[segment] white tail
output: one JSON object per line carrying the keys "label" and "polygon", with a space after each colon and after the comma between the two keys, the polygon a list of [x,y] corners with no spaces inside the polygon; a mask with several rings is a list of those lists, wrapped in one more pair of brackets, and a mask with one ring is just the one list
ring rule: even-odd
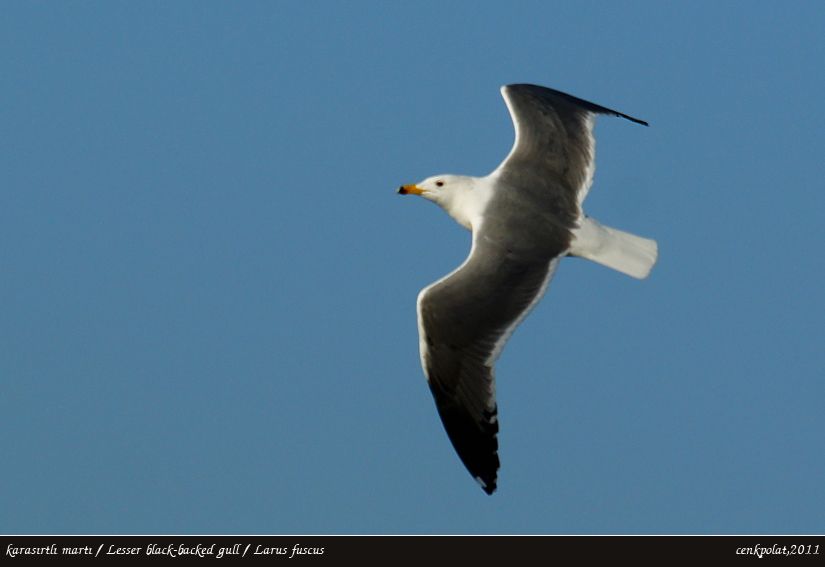
{"label": "white tail", "polygon": [[580,227],[572,232],[574,237],[568,254],[588,259],[633,277],[640,279],[646,278],[656,261],[658,254],[658,247],[656,241],[638,236],[602,225],[592,218],[586,217],[581,223]]}

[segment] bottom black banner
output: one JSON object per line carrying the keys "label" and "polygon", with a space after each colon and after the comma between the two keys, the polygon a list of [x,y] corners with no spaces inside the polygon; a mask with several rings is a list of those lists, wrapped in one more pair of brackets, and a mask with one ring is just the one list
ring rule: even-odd
{"label": "bottom black banner", "polygon": [[4,561],[34,559],[41,561],[69,559],[90,561],[131,558],[167,560],[189,559],[331,563],[385,564],[399,560],[427,562],[448,559],[470,565],[510,564],[514,561],[552,561],[557,559],[646,561],[689,560],[756,560],[782,557],[796,561],[806,559],[822,561],[825,556],[825,535],[778,536],[754,535],[718,536],[399,536],[323,536],[317,535],[195,536],[141,535],[130,536],[0,535]]}

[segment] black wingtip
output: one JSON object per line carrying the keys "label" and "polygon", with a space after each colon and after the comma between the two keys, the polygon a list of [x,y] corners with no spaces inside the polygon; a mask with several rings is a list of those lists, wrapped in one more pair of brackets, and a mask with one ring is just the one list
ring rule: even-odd
{"label": "black wingtip", "polygon": [[546,96],[555,96],[567,101],[588,111],[599,114],[606,114],[624,118],[638,124],[649,127],[649,123],[645,121],[600,105],[588,101],[558,90],[531,84],[514,84],[503,87],[527,90],[538,94],[542,93]]}
{"label": "black wingtip", "polygon": [[435,397],[437,409],[449,438],[456,452],[469,473],[487,494],[491,494],[496,490],[497,472],[500,466],[497,436],[498,432],[497,409],[485,410],[482,416],[473,416],[463,407],[444,401],[449,399],[439,388],[437,382],[431,381],[429,385]]}
{"label": "black wingtip", "polygon": [[615,113],[616,116],[621,117],[633,122],[644,126],[649,127],[649,123],[643,120],[635,118],[631,116],[621,113],[616,112],[618,113]]}
{"label": "black wingtip", "polygon": [[484,492],[488,495],[492,495],[496,491],[497,487],[496,480],[492,479],[491,481],[485,482],[479,478],[475,478],[481,487]]}

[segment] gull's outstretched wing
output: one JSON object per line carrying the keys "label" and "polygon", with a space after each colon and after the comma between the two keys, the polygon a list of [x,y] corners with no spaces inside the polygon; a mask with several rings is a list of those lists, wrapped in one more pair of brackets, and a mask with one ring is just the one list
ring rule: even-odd
{"label": "gull's outstretched wing", "polygon": [[587,193],[592,182],[595,156],[595,142],[592,132],[595,114],[606,114],[621,117],[646,126],[644,121],[549,88],[526,84],[515,84],[502,87],[501,91],[513,121],[515,132],[515,142],[510,152],[497,170],[503,180],[526,190],[530,188],[551,192],[546,196],[557,200],[556,208],[561,211],[577,210]]}
{"label": "gull's outstretched wing", "polygon": [[498,426],[493,365],[510,335],[543,295],[558,261],[525,260],[512,254],[506,247],[484,238],[475,233],[473,249],[464,264],[451,274],[424,289],[418,298],[418,316],[422,364],[442,422],[455,449],[468,470],[489,495],[495,490],[499,465],[497,436]]}

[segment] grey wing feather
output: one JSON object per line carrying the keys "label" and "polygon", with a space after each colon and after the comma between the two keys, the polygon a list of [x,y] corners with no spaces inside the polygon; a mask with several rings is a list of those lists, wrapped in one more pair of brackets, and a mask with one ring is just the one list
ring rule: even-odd
{"label": "grey wing feather", "polygon": [[443,424],[456,451],[468,470],[488,494],[495,490],[499,465],[497,436],[498,426],[493,363],[511,332],[543,294],[550,276],[552,263],[545,261],[526,261],[509,253],[506,248],[482,239],[462,268],[425,290],[419,302],[419,314],[422,330],[422,359],[430,388]]}
{"label": "grey wing feather", "polygon": [[595,144],[592,133],[594,114],[609,114],[647,125],[644,121],[549,88],[525,84],[503,86],[502,93],[511,115],[516,133],[516,140],[510,153],[497,170],[503,180],[526,191],[543,191],[547,197],[553,199],[552,209],[570,214],[577,213],[579,204],[588,190],[592,179]]}

